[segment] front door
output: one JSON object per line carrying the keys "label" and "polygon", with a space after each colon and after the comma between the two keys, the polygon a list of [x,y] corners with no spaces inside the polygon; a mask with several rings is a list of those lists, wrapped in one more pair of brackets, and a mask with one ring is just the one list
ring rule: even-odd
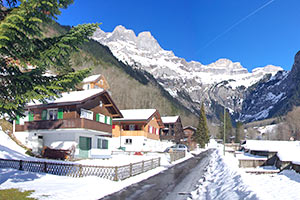
{"label": "front door", "polygon": [[79,139],[79,156],[83,158],[88,158],[89,156],[89,152],[91,149],[91,138],[87,137],[84,137],[80,136]]}
{"label": "front door", "polygon": [[42,152],[44,145],[43,136],[38,136],[38,144],[37,149],[38,147],[38,152],[41,156]]}

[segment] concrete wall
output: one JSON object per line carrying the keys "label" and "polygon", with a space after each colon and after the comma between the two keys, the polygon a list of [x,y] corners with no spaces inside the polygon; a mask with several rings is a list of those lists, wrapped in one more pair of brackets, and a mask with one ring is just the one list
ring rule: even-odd
{"label": "concrete wall", "polygon": [[255,168],[257,167],[264,166],[266,162],[265,158],[264,160],[252,160],[246,159],[248,160],[243,160],[239,159],[239,167],[242,168]]}
{"label": "concrete wall", "polygon": [[[162,143],[158,140],[149,139],[149,138],[142,136],[121,136],[121,140],[120,142],[120,137],[114,137],[110,139],[111,146],[112,150],[115,150],[119,148],[120,147],[120,143],[121,141],[121,146],[126,148],[126,151],[160,151],[163,147],[164,143]],[[132,140],[132,144],[126,144],[126,139],[130,139]]]}

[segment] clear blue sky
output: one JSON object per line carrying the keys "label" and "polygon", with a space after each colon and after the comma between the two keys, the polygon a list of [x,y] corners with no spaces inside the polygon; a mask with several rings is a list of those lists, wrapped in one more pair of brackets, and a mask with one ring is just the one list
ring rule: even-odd
{"label": "clear blue sky", "polygon": [[123,25],[128,29],[132,29],[137,34],[143,31],[150,31],[164,49],[173,51],[176,56],[183,57],[188,61],[193,60],[206,64],[213,62],[220,58],[227,58],[235,62],[239,62],[250,71],[254,68],[264,66],[270,64],[280,66],[287,70],[291,69],[294,60],[294,56],[300,48],[300,0],[126,0],[75,0],[73,4],[67,9],[62,11],[62,15],[59,16],[58,22],[64,25],[75,25],[84,23],[101,22],[100,28],[107,32],[111,32],[118,25]]}

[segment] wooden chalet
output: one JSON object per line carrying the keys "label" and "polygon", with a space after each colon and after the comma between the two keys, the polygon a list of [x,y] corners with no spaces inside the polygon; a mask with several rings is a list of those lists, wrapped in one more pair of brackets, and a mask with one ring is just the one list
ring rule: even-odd
{"label": "wooden chalet", "polygon": [[86,78],[82,81],[82,87],[84,90],[95,89],[102,88],[106,90],[110,89],[109,88],[109,85],[106,79],[103,75],[99,74],[95,75],[93,75]]}
{"label": "wooden chalet", "polygon": [[76,148],[75,157],[95,157],[103,155],[110,155],[109,149],[109,140],[112,136],[112,118],[119,118],[123,117],[120,111],[115,104],[107,91],[103,89],[92,89],[94,90],[76,91],[61,94],[60,98],[49,100],[45,104],[38,101],[29,103],[26,108],[25,117],[23,118],[17,118],[14,124],[14,134],[19,140],[25,143],[28,147],[32,148],[34,153],[41,153],[41,151],[45,146],[56,149],[67,149],[72,146]]}
{"label": "wooden chalet", "polygon": [[114,145],[116,148],[120,147],[129,151],[150,151],[155,150],[160,143],[160,134],[161,130],[164,126],[161,119],[159,112],[155,109],[134,109],[130,110],[120,110],[124,118],[113,118],[113,133]]}
{"label": "wooden chalet", "polygon": [[187,126],[183,128],[184,134],[184,142],[182,142],[190,148],[190,150],[196,149],[195,148],[197,147],[197,143],[193,140],[193,136],[197,129],[195,127],[191,126]]}
{"label": "wooden chalet", "polygon": [[183,133],[183,129],[180,116],[165,116],[167,117],[162,117],[162,121],[164,125],[165,128],[162,131],[160,137],[161,140],[166,141],[171,141],[176,143],[180,143],[183,139],[184,137]]}

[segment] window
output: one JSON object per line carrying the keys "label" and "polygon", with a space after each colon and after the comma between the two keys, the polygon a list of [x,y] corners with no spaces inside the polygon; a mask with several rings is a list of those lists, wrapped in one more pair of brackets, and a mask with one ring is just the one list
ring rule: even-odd
{"label": "window", "polygon": [[132,139],[125,139],[125,144],[132,144]]}
{"label": "window", "polygon": [[129,126],[129,130],[132,130],[130,131],[135,130],[135,124],[130,124]]}
{"label": "window", "polygon": [[172,128],[174,128],[174,125],[172,124],[169,126]]}
{"label": "window", "polygon": [[99,114],[99,122],[104,123],[105,123],[105,115]]}
{"label": "window", "polygon": [[89,110],[83,109],[81,107],[81,111],[80,118],[83,118],[93,120],[93,112]]}
{"label": "window", "polygon": [[106,139],[98,138],[97,144],[97,148],[100,149],[108,149],[108,140]]}
{"label": "window", "polygon": [[47,114],[48,112],[47,119],[50,120],[57,120],[58,116],[58,109],[56,108],[54,109],[48,109],[48,110]]}
{"label": "window", "polygon": [[152,125],[151,127],[150,125],[149,128],[148,132],[151,133],[152,133],[153,129]]}
{"label": "window", "polygon": [[171,131],[171,132],[172,137],[173,136],[175,135],[174,130]]}

